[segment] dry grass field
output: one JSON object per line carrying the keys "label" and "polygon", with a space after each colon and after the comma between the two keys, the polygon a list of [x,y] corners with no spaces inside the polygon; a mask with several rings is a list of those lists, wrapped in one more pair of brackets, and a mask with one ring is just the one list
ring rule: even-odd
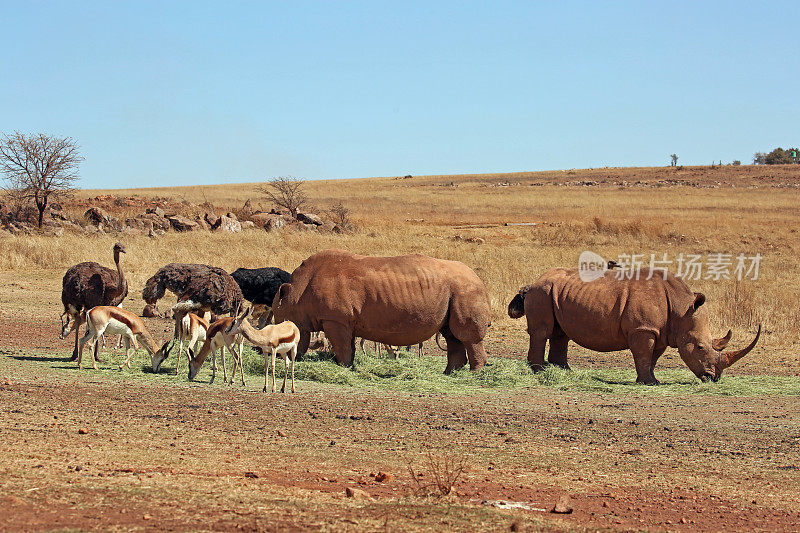
{"label": "dry grass field", "polygon": [[[527,384],[516,389],[433,393],[300,381],[298,394],[290,398],[256,395],[258,375],[251,375],[248,392],[205,383],[186,385],[185,378],[105,371],[80,373],[64,359],[71,345],[57,339],[61,276],[70,265],[90,259],[111,266],[111,245],[121,237],[66,234],[58,238],[35,235],[0,237],[0,350],[3,355],[0,436],[19,453],[1,470],[0,495],[18,516],[0,529],[140,529],[225,530],[229,529],[386,530],[532,529],[709,530],[734,529],[797,530],[800,522],[800,402],[772,386],[746,394],[721,397],[693,385],[656,394],[630,384],[610,384],[610,392]],[[726,372],[726,378],[796,380],[800,372],[800,209],[800,166],[619,168],[493,175],[396,177],[308,182],[313,212],[323,212],[340,200],[351,212],[358,229],[348,234],[246,230],[238,234],[170,232],[159,238],[125,237],[123,265],[131,287],[125,308],[142,311],[141,288],[158,267],[170,262],[210,263],[231,271],[239,267],[278,266],[290,271],[313,252],[335,247],[375,256],[416,252],[461,261],[472,267],[489,287],[494,319],[486,342],[491,357],[522,358],[528,347],[524,322],[511,320],[504,310],[516,291],[552,266],[576,266],[580,252],[591,249],[609,260],[628,253],[677,258],[680,254],[762,255],[758,280],[690,280],[690,287],[707,295],[715,333],[734,330],[733,348],[742,347],[761,322],[765,331],[756,351]],[[204,200],[236,212],[246,200],[269,209],[254,183],[217,186],[77,192],[79,201],[107,194],[184,202],[183,211],[196,213]],[[457,492],[445,499],[419,498],[406,469],[430,451],[465,459],[470,466]],[[572,347],[570,360],[576,368],[633,368],[630,353],[599,354]],[[563,493],[573,494],[575,513],[567,515],[481,506],[481,500],[515,500],[546,509]],[[655,369],[680,374],[686,367],[671,349]],[[364,488],[376,499],[362,502],[340,498],[346,485]],[[373,483],[368,474],[382,469],[397,476],[393,483]],[[149,321],[161,338],[170,325]],[[133,215],[121,206],[114,215]]]}

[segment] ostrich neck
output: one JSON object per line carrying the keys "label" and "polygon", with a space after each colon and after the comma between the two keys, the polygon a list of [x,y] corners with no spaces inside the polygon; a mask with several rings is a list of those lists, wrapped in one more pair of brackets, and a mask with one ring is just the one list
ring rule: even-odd
{"label": "ostrich neck", "polygon": [[116,265],[118,276],[118,286],[121,291],[124,288],[125,282],[124,272],[123,271],[120,264],[120,258],[119,251],[115,251],[114,256],[114,260]]}

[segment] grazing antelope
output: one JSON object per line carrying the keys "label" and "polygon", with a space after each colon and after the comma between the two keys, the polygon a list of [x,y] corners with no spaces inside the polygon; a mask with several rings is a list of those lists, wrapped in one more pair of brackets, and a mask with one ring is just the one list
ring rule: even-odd
{"label": "grazing antelope", "polygon": [[292,321],[287,321],[274,325],[268,325],[261,329],[255,329],[246,319],[253,309],[249,308],[239,316],[237,308],[236,317],[231,325],[225,331],[230,334],[240,334],[251,344],[261,348],[265,359],[265,384],[262,392],[267,392],[269,369],[267,354],[271,352],[272,376],[272,392],[275,392],[276,382],[275,372],[276,354],[284,354],[286,370],[284,376],[281,392],[285,392],[285,387],[291,359],[291,392],[295,393],[294,378],[295,361],[300,334],[298,327]]}
{"label": "grazing antelope", "polygon": [[93,368],[97,369],[96,355],[99,350],[99,338],[105,334],[119,334],[123,336],[126,350],[126,359],[119,369],[122,370],[126,365],[130,368],[130,358],[138,348],[137,339],[150,354],[151,358],[164,357],[163,353],[168,352],[170,342],[165,342],[160,349],[156,347],[156,343],[146,328],[142,319],[130,311],[114,306],[97,306],[86,312],[87,326],[87,333],[80,339],[78,357],[78,367],[82,370],[82,356],[85,345],[90,339],[94,342],[94,349]]}
{"label": "grazing antelope", "polygon": [[253,310],[251,314],[251,318],[257,321],[257,328],[259,329],[273,322],[273,314],[270,308],[263,304],[253,304]]}
{"label": "grazing antelope", "polygon": [[184,341],[188,339],[187,346],[187,357],[191,363],[190,353],[198,341],[205,341],[207,337],[207,331],[209,327],[209,321],[193,313],[188,313],[180,320],[179,335],[179,349],[175,372],[177,376],[179,369],[179,364],[183,353]]}
{"label": "grazing antelope", "polygon": [[[235,378],[237,363],[240,369],[242,385],[245,385],[242,360],[243,339],[241,335],[226,333],[226,329],[233,323],[234,318],[228,317],[217,320],[210,324],[207,331],[205,342],[196,356],[193,348],[189,348],[189,380],[193,380],[211,351],[212,357],[212,373],[211,384],[214,381],[217,367],[216,362],[216,353],[219,348],[222,361],[224,382],[232,384]],[[230,381],[228,382],[224,351],[226,347],[234,359],[234,366]],[[232,347],[238,344],[238,351]]]}

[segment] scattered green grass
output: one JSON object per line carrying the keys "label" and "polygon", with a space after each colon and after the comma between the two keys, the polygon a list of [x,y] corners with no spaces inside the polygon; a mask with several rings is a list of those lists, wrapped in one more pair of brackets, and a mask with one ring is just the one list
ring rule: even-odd
{"label": "scattered green grass", "polygon": [[[686,369],[667,369],[655,372],[662,385],[646,386],[635,383],[635,370],[626,368],[596,368],[565,370],[551,366],[539,373],[533,373],[525,360],[493,357],[481,371],[473,372],[466,367],[448,376],[444,375],[445,357],[421,356],[401,350],[399,359],[377,358],[372,352],[356,354],[354,369],[337,365],[332,353],[312,352],[296,363],[295,380],[358,389],[367,388],[427,393],[462,393],[499,392],[538,387],[549,387],[563,391],[578,391],[614,394],[643,394],[665,396],[693,395],[750,396],[778,395],[785,396],[800,395],[800,378],[792,376],[744,375],[726,375],[717,383],[703,383]],[[174,376],[174,366],[164,366],[159,374],[153,374],[149,367],[149,357],[140,351],[132,360],[133,369],[118,370],[113,365],[122,355],[105,352],[101,372],[105,375],[157,383],[186,384],[187,362],[183,359],[179,375]],[[243,354],[247,388],[262,388],[264,371],[264,357],[246,346]],[[67,371],[65,378],[75,378],[76,364],[58,356],[28,352],[23,356],[11,356],[16,358],[44,362],[54,370]],[[198,374],[196,386],[208,381],[211,375],[210,358]],[[277,358],[278,388],[285,372],[283,358]],[[215,385],[223,383],[222,369],[219,363]],[[81,373],[88,379],[94,374],[90,367]],[[174,363],[176,354],[171,354],[168,363]]]}
{"label": "scattered green grass", "polygon": [[[308,353],[303,361],[296,362],[295,379],[358,388],[375,388],[401,390],[407,392],[472,393],[484,390],[500,391],[544,386],[564,390],[589,391],[619,394],[642,393],[661,395],[697,394],[735,396],[776,395],[800,395],[800,378],[788,376],[739,376],[725,375],[718,383],[703,383],[687,370],[671,369],[656,372],[662,385],[651,387],[635,383],[636,375],[634,369],[612,368],[600,368],[565,370],[552,366],[539,373],[533,373],[525,360],[496,357],[490,359],[482,370],[474,373],[466,367],[448,376],[444,375],[445,357],[421,356],[401,350],[399,359],[377,358],[372,352],[356,354],[354,369],[349,369],[336,364],[332,354],[324,352]],[[246,374],[264,375],[264,357],[246,348],[244,357]],[[276,376],[281,380],[284,372],[283,361],[278,359]]]}

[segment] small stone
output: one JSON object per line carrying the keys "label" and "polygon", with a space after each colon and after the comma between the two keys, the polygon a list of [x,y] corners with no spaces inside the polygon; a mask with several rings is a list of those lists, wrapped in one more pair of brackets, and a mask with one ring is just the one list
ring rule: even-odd
{"label": "small stone", "polygon": [[143,520],[150,520],[153,518],[148,514],[144,514],[143,516]]}
{"label": "small stone", "polygon": [[259,477],[256,473],[252,472],[245,472],[245,474],[244,474],[246,478],[251,478],[255,479]]}
{"label": "small stone", "polygon": [[395,479],[395,475],[393,474],[380,471],[375,476],[375,481],[380,483],[385,482],[389,482]]}
{"label": "small stone", "polygon": [[77,433],[83,435],[88,434],[88,430],[85,428],[79,428]]}
{"label": "small stone", "polygon": [[565,494],[559,498],[551,512],[559,514],[568,514],[572,513],[573,509],[571,505],[571,501],[570,496]]}
{"label": "small stone", "polygon": [[281,437],[287,437],[287,434],[281,430],[278,430],[277,433],[278,436]]}
{"label": "small stone", "polygon": [[350,487],[345,488],[345,493],[347,497],[359,500],[365,500],[372,501],[373,499],[370,494],[365,491],[361,489]]}

